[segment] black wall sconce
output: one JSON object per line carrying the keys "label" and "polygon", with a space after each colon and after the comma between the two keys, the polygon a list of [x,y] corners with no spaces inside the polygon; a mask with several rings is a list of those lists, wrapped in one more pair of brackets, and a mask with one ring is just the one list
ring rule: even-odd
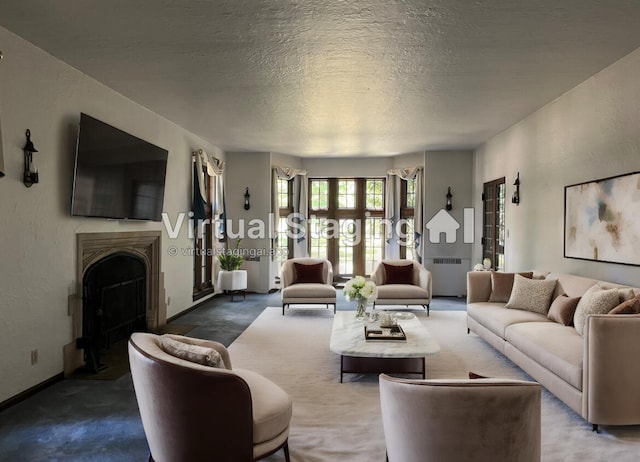
{"label": "black wall sconce", "polygon": [[452,210],[452,198],[451,187],[448,187],[448,191],[446,195],[446,202],[445,209],[448,211]]}
{"label": "black wall sconce", "polygon": [[245,210],[249,210],[250,208],[250,195],[248,187],[246,187],[246,190],[244,194],[244,208]]}
{"label": "black wall sconce", "polygon": [[32,157],[33,153],[38,152],[30,138],[31,134],[30,130],[28,128],[26,131],[26,143],[23,149],[24,153],[24,170],[23,181],[26,187],[30,187],[34,184],[38,183],[39,181],[37,168],[34,166]]}
{"label": "black wall sconce", "polygon": [[520,186],[519,173],[518,171],[516,179],[514,183],[515,188],[514,192],[512,196],[512,203],[517,204],[521,203],[520,202],[520,191],[519,193]]}

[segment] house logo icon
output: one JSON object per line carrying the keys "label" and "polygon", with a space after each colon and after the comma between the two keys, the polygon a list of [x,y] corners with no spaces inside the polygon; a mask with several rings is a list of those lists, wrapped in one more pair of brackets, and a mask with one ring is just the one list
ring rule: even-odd
{"label": "house logo icon", "polygon": [[[433,244],[439,244],[441,241],[441,235],[444,234],[445,238],[445,243],[456,243],[458,231],[461,227],[459,222],[445,209],[440,209],[426,224],[429,236],[429,242]],[[464,208],[464,243],[473,243],[473,233],[474,221],[473,208]]]}

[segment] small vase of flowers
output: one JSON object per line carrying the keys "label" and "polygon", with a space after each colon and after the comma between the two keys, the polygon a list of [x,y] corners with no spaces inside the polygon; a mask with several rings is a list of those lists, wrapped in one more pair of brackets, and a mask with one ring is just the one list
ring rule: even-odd
{"label": "small vase of flowers", "polygon": [[346,282],[344,289],[344,293],[347,300],[351,301],[356,299],[357,303],[356,318],[361,320],[366,318],[366,310],[367,304],[376,300],[378,295],[378,291],[377,287],[373,281],[368,281],[362,276],[357,276]]}

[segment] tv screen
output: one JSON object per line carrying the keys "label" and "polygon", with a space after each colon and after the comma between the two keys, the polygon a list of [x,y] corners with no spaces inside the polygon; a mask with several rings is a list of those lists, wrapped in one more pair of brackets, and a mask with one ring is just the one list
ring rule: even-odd
{"label": "tv screen", "polygon": [[77,143],[72,201],[72,216],[78,216],[161,221],[168,151],[82,113],[81,117]]}

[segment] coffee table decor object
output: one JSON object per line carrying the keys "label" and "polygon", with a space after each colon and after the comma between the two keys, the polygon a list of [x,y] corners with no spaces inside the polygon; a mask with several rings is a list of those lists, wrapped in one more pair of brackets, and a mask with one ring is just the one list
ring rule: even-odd
{"label": "coffee table decor object", "polygon": [[356,276],[353,278],[346,282],[344,288],[344,292],[345,296],[348,301],[357,300],[356,319],[361,320],[367,319],[367,305],[374,302],[377,299],[378,291],[377,287],[373,281],[368,281],[362,276]]}
{"label": "coffee table decor object", "polygon": [[391,327],[375,326],[364,325],[364,333],[366,341],[381,341],[385,342],[394,341],[406,341],[407,339],[405,332],[400,325],[390,326]]}

